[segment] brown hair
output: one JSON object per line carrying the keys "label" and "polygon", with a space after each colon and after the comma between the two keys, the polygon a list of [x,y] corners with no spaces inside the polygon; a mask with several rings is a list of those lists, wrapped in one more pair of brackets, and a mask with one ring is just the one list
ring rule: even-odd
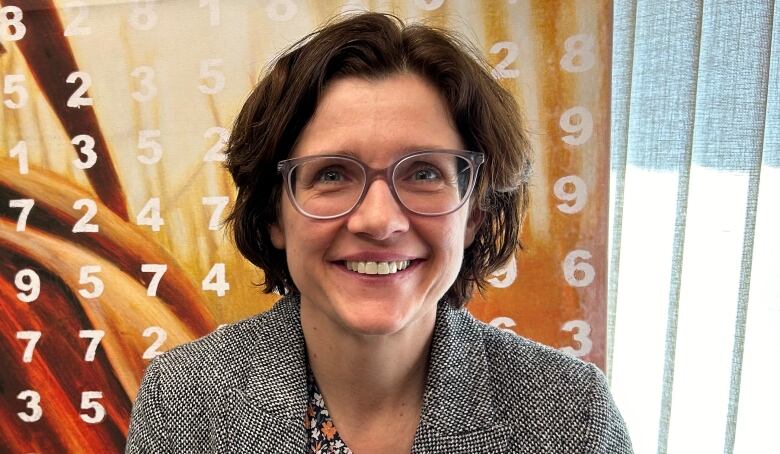
{"label": "brown hair", "polygon": [[236,202],[227,220],[239,251],[265,273],[264,292],[298,293],[288,270],[285,253],[272,245],[268,226],[278,222],[278,208],[282,190],[281,176],[276,173],[276,164],[291,153],[300,134],[311,118],[327,85],[335,79],[350,76],[378,79],[400,73],[413,73],[428,80],[442,95],[466,149],[485,153],[486,161],[481,169],[472,200],[472,209],[482,209],[482,219],[472,244],[465,251],[460,274],[445,295],[446,302],[457,308],[464,306],[476,288],[483,289],[489,276],[506,264],[519,246],[519,235],[528,204],[528,178],[531,169],[530,148],[514,98],[491,77],[488,66],[476,50],[452,32],[418,24],[405,25],[398,17],[379,13],[362,13],[332,22],[293,45],[279,57],[251,93],[236,119],[226,150],[226,165],[238,189]]}

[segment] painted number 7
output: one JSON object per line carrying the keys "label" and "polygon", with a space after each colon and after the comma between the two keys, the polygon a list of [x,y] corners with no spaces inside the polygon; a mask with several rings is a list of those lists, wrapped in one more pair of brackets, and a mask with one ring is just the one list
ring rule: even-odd
{"label": "painted number 7", "polygon": [[157,289],[162,277],[167,270],[167,264],[142,264],[141,271],[145,273],[154,273],[152,277],[149,282],[147,289],[147,296],[153,297],[157,296]]}
{"label": "painted number 7", "polygon": [[105,334],[105,331],[101,330],[79,330],[79,338],[87,338],[91,339],[88,347],[85,353],[84,360],[88,362],[94,361],[95,355],[96,350],[98,346]]}

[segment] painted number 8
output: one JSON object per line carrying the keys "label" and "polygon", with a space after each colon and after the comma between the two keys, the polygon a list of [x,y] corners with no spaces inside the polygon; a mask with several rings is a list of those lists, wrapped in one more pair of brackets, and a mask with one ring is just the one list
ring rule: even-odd
{"label": "painted number 8", "polygon": [[22,23],[23,15],[22,10],[16,6],[8,6],[0,8],[0,38],[5,41],[17,41],[23,38],[26,33],[26,26]]}
{"label": "painted number 8", "polygon": [[578,73],[586,71],[592,68],[595,64],[594,43],[594,39],[592,35],[588,34],[579,34],[569,37],[564,43],[565,54],[560,61],[561,68],[567,72]]}
{"label": "painted number 8", "polygon": [[133,9],[128,21],[133,28],[140,31],[148,31],[155,27],[158,21],[158,18],[154,3],[150,0],[136,0],[136,5]]}

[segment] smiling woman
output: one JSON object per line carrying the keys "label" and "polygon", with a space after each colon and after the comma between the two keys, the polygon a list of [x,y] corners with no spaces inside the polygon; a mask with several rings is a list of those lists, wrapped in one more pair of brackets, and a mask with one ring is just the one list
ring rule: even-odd
{"label": "smiling woman", "polygon": [[245,257],[265,272],[265,291],[285,295],[270,311],[225,327],[208,336],[159,356],[148,368],[133,411],[127,452],[190,451],[392,453],[403,452],[558,452],[631,453],[629,438],[600,372],[595,367],[551,349],[477,322],[462,306],[513,253],[528,203],[529,148],[513,98],[494,81],[477,54],[448,32],[420,25],[406,25],[392,16],[366,12],[330,24],[285,51],[253,91],[236,120],[226,155],[239,194],[230,221],[237,245]]}

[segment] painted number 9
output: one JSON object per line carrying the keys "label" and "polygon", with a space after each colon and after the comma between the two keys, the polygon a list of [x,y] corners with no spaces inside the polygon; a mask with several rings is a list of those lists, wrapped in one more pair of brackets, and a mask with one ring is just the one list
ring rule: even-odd
{"label": "painted number 9", "polygon": [[563,202],[556,205],[559,210],[566,214],[574,214],[580,212],[588,201],[588,192],[586,183],[582,178],[576,175],[569,175],[559,179],[554,183],[553,192],[556,198]]}
{"label": "painted number 9", "polygon": [[567,110],[561,115],[559,123],[561,129],[569,134],[562,137],[562,140],[569,145],[576,146],[582,145],[590,139],[593,133],[593,117],[589,110],[581,106],[576,106]]}
{"label": "painted number 9", "polygon": [[510,286],[515,282],[518,273],[516,260],[515,256],[512,256],[506,265],[492,274],[488,281],[494,288],[506,288]]}
{"label": "painted number 9", "polygon": [[30,303],[36,300],[40,294],[40,277],[33,269],[23,269],[16,273],[14,281],[16,288],[21,291],[17,293],[17,297],[21,302]]}
{"label": "painted number 9", "polygon": [[500,316],[495,318],[489,322],[490,325],[499,329],[503,331],[508,332],[513,334],[517,334],[513,329],[516,325],[515,321],[512,318],[504,316]]}

